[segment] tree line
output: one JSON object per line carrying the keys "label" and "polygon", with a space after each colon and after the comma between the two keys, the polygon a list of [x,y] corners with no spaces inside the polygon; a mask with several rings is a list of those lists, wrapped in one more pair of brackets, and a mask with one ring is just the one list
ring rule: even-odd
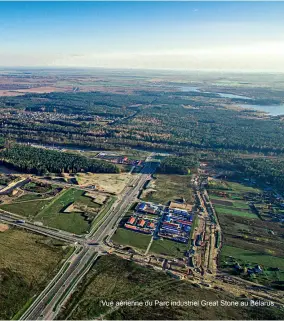
{"label": "tree line", "polygon": [[168,157],[167,157],[162,160],[158,169],[158,173],[173,174],[185,175],[189,174],[192,169],[197,167],[198,163],[196,159],[192,157],[172,156]]}
{"label": "tree line", "polygon": [[24,172],[42,175],[49,173],[75,173],[83,171],[97,173],[118,173],[119,169],[116,165],[101,160],[89,159],[83,156],[73,154],[59,151],[50,150],[28,146],[29,145],[24,145],[14,144],[0,152],[0,157],[2,164]]}

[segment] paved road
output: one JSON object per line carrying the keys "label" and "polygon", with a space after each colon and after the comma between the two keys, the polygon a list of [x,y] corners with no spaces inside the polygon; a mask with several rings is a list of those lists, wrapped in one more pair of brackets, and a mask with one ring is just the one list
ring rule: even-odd
{"label": "paved road", "polygon": [[[143,169],[131,186],[125,189],[124,192],[118,200],[106,215],[104,220],[100,226],[93,232],[89,239],[83,241],[84,244],[80,253],[76,253],[69,259],[70,263],[61,271],[56,276],[53,280],[40,295],[27,311],[21,317],[22,320],[34,320],[38,319],[53,320],[59,311],[62,305],[73,290],[81,278],[91,267],[100,254],[101,255],[100,251],[103,247],[102,243],[105,238],[111,236],[114,232],[121,218],[128,209],[132,202],[137,199],[137,196],[145,183],[149,179],[149,175],[155,171],[156,166],[151,163],[146,163]],[[99,243],[99,246],[87,246],[89,241]]]}
{"label": "paved road", "polygon": [[60,230],[53,229],[43,226],[36,225],[29,221],[25,220],[25,223],[16,223],[16,221],[23,218],[6,211],[0,209],[0,221],[12,225],[40,234],[54,238],[63,241],[70,243],[74,243],[83,244],[85,243],[85,240],[82,238],[73,234]]}

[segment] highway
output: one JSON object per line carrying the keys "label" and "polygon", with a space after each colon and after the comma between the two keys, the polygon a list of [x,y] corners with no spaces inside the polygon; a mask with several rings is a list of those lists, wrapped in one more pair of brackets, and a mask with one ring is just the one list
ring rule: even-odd
{"label": "highway", "polygon": [[[75,252],[68,260],[55,277],[22,316],[20,320],[36,320],[40,319],[49,320],[54,320],[59,311],[83,276],[87,273],[97,259],[102,253],[104,239],[111,236],[115,231],[120,219],[136,199],[141,189],[149,178],[150,174],[154,173],[156,166],[149,162],[144,167],[131,186],[127,187],[106,215],[100,226],[89,235],[87,239],[83,239],[77,240],[78,237],[74,237],[80,246],[80,253]],[[98,243],[98,246],[87,246],[90,241]]]}
{"label": "highway", "polygon": [[58,230],[50,228],[44,226],[40,226],[26,220],[25,219],[25,223],[16,223],[16,221],[23,218],[9,212],[0,209],[0,221],[12,225],[40,234],[54,238],[65,242],[72,243],[84,244],[85,240],[73,234],[60,230]]}

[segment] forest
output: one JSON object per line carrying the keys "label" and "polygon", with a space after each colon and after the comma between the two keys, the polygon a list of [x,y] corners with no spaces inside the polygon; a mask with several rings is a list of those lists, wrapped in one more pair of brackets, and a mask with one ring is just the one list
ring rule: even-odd
{"label": "forest", "polygon": [[86,171],[96,173],[118,173],[119,169],[116,165],[100,160],[87,159],[86,157],[69,153],[38,148],[24,145],[15,144],[5,149],[0,152],[0,158],[3,165],[17,169],[17,170],[40,175],[51,173],[74,173],[82,171]]}
{"label": "forest", "polygon": [[168,174],[174,174],[185,175],[189,174],[192,170],[192,169],[197,167],[198,163],[195,157],[189,157],[175,156],[171,156],[162,160],[159,169],[158,167],[158,172]]}
{"label": "forest", "polygon": [[234,177],[242,179],[246,178],[253,179],[259,184],[270,185],[276,187],[280,191],[284,191],[284,159],[252,158],[242,158],[235,155],[228,156],[226,157],[216,157],[213,162],[217,168],[221,168],[227,170],[234,170],[235,172]]}
{"label": "forest", "polygon": [[137,91],[131,94],[118,94],[94,92],[86,93],[67,93],[33,94],[15,97],[0,97],[0,135],[22,142],[53,143],[63,145],[86,146],[98,149],[139,148],[151,150],[181,153],[189,151],[193,148],[203,150],[229,150],[270,154],[280,154],[284,152],[284,123],[280,117],[264,117],[251,110],[227,108],[234,103],[216,95],[201,93],[186,93],[158,91],[154,92],[142,91]]}

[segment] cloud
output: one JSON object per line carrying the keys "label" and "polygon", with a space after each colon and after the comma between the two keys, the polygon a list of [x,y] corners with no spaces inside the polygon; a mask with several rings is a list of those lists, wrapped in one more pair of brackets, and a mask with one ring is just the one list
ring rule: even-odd
{"label": "cloud", "polygon": [[51,66],[89,67],[129,68],[166,69],[193,69],[244,70],[273,70],[280,71],[282,65],[282,71],[284,71],[284,42],[271,42],[269,43],[258,43],[246,45],[230,46],[223,46],[168,50],[160,50],[140,52],[141,51],[125,52],[86,53],[85,55],[76,55],[62,56],[52,61]]}

